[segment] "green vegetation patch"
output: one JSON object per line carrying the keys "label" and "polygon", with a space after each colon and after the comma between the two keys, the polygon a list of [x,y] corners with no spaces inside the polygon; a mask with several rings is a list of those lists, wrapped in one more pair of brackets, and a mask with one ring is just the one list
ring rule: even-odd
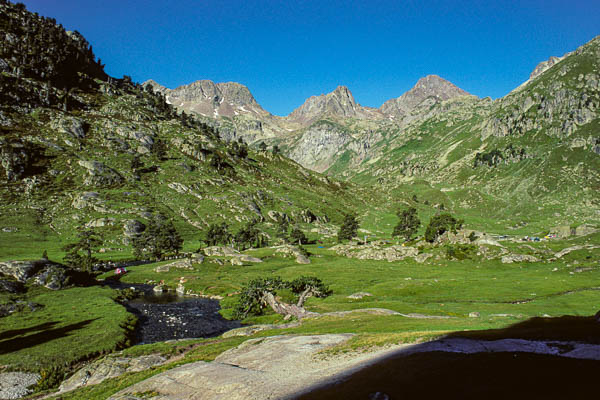
{"label": "green vegetation patch", "polygon": [[123,306],[113,301],[114,290],[98,287],[77,287],[58,291],[40,289],[31,293],[27,300],[44,306],[40,310],[23,313],[15,313],[1,319],[0,332],[0,365],[5,365],[14,370],[24,370],[37,371],[57,365],[63,367],[78,361],[115,350],[129,345],[129,335],[136,321]]}

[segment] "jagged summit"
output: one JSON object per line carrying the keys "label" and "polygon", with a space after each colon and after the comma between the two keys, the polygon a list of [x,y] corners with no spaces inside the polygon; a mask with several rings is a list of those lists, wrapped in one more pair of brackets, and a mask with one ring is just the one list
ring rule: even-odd
{"label": "jagged summit", "polygon": [[399,97],[395,99],[388,100],[378,109],[385,114],[401,117],[408,114],[416,107],[426,99],[431,98],[438,102],[462,96],[472,96],[468,93],[450,82],[436,75],[428,75],[418,80],[414,87]]}
{"label": "jagged summit", "polygon": [[223,116],[232,117],[239,114],[253,114],[259,116],[267,116],[270,114],[262,108],[256,101],[247,87],[239,83],[233,82],[218,83],[208,80],[201,80],[185,85],[180,86],[174,89],[168,89],[151,79],[143,83],[143,86],[151,85],[155,91],[159,91],[165,95],[168,102],[179,108],[187,111],[197,113],[209,117],[216,117]]}
{"label": "jagged summit", "polygon": [[347,118],[356,118],[365,119],[370,118],[374,119],[381,118],[381,115],[374,109],[362,106],[356,102],[350,90],[345,86],[340,85],[335,90],[330,93],[317,96],[312,96],[306,100],[303,104],[287,116],[289,120],[303,124],[308,124],[324,116],[329,116]]}

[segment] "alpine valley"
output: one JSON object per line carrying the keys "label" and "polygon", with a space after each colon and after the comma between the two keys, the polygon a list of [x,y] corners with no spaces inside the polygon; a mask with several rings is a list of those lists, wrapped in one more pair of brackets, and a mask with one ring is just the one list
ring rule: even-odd
{"label": "alpine valley", "polygon": [[201,80],[171,90],[152,80],[137,84],[129,76],[109,77],[84,36],[7,0],[0,0],[0,398],[121,399],[393,399],[405,397],[481,398],[493,393],[506,398],[579,398],[595,389],[600,355],[600,36],[562,56],[542,61],[522,84],[500,99],[477,98],[437,75],[421,77],[413,88],[375,108],[361,106],[346,86],[308,99],[287,116],[275,116],[264,109],[242,83]]}

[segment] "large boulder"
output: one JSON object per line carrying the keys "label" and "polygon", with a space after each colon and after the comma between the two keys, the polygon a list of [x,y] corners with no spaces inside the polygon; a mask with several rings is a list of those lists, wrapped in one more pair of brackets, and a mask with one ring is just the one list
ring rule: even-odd
{"label": "large boulder", "polygon": [[33,283],[47,288],[53,290],[59,290],[65,287],[69,284],[70,279],[68,274],[64,266],[59,265],[55,264],[49,264],[44,267],[33,279]]}
{"label": "large boulder", "polygon": [[284,245],[279,247],[276,251],[276,253],[280,253],[285,256],[295,258],[296,262],[300,264],[310,264],[310,259],[301,251],[299,247],[291,245]]}

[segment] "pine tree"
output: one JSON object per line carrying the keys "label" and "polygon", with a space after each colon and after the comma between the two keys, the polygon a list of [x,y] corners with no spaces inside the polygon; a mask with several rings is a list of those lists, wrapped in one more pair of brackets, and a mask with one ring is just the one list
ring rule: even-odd
{"label": "pine tree", "polygon": [[421,222],[417,215],[417,211],[413,206],[407,209],[402,211],[398,211],[397,215],[400,219],[397,224],[394,228],[392,236],[400,236],[404,237],[406,241],[410,240],[413,235],[417,233],[418,229],[421,225]]}
{"label": "pine tree", "polygon": [[92,229],[86,229],[79,227],[77,235],[78,241],[64,246],[63,249],[67,253],[63,259],[68,266],[88,272],[92,272],[93,266],[98,260],[97,258],[93,257],[93,253],[103,244],[102,238]]}
{"label": "pine tree", "polygon": [[228,230],[228,226],[224,221],[220,224],[215,223],[210,225],[208,230],[203,241],[210,246],[214,246],[218,244],[228,244],[230,241],[232,236]]}
{"label": "pine tree", "polygon": [[183,240],[177,231],[173,223],[162,214],[158,214],[150,222],[144,232],[132,241],[134,255],[138,258],[145,256],[149,256],[160,261],[165,253],[172,252],[178,253],[182,248],[183,244]]}
{"label": "pine tree", "polygon": [[338,233],[338,241],[346,240],[350,240],[356,236],[359,225],[356,215],[352,214],[346,214],[343,222]]}

